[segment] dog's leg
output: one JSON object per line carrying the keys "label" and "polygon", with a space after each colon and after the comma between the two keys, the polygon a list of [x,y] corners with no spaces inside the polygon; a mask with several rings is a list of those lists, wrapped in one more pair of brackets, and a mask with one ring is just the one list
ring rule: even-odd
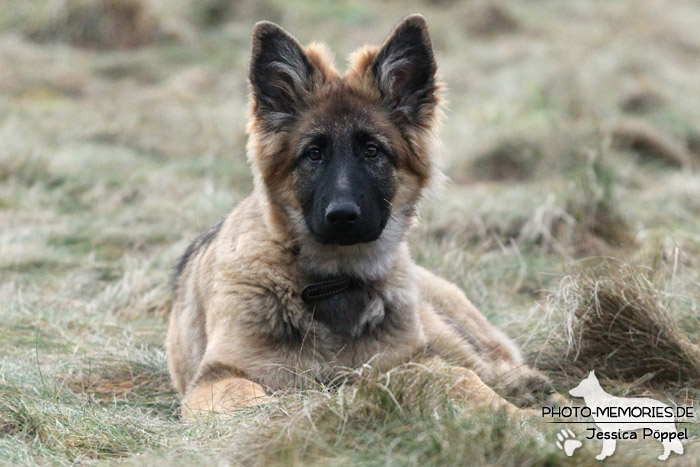
{"label": "dog's leg", "polygon": [[615,452],[616,446],[616,439],[604,439],[603,441],[601,453],[595,457],[598,460],[602,460],[610,456]]}
{"label": "dog's leg", "polygon": [[521,409],[517,407],[503,398],[482,381],[474,371],[461,367],[451,367],[450,372],[458,378],[449,393],[450,396],[459,397],[469,402],[484,406],[491,407],[498,410],[505,410],[510,416],[537,416],[536,410],[528,409]]}
{"label": "dog's leg", "polygon": [[425,302],[421,308],[421,319],[432,348],[441,356],[447,360],[472,369],[490,384],[502,389],[504,395],[513,397],[524,405],[531,405],[537,402],[543,402],[553,405],[561,405],[566,403],[566,398],[559,395],[552,396],[553,389],[547,379],[543,374],[524,363],[520,353],[514,343],[483,316],[458,287],[424,269],[419,267],[421,297]]}
{"label": "dog's leg", "polygon": [[269,400],[262,386],[246,378],[244,374],[233,367],[216,361],[210,361],[201,365],[197,376],[192,385],[186,392],[182,400],[182,416],[187,419],[202,414],[219,414],[254,405]]}
{"label": "dog's leg", "polygon": [[437,372],[437,374],[446,376],[443,380],[447,384],[446,393],[452,398],[459,399],[464,401],[471,406],[478,408],[482,407],[497,410],[505,410],[508,415],[515,416],[536,416],[536,411],[528,409],[521,409],[506,400],[494,391],[473,371],[463,367],[450,365],[445,362],[439,357],[432,357],[425,362],[427,366]]}
{"label": "dog's leg", "polygon": [[496,376],[491,365],[482,359],[477,350],[467,341],[461,337],[456,330],[441,319],[431,303],[425,302],[420,304],[419,312],[430,350],[446,361],[472,369],[488,381]]}
{"label": "dog's leg", "polygon": [[183,418],[193,418],[199,415],[210,415],[223,414],[254,405],[268,400],[265,390],[259,385],[247,379],[236,377],[231,377],[212,381],[202,382],[190,389],[183,398],[181,411]]}

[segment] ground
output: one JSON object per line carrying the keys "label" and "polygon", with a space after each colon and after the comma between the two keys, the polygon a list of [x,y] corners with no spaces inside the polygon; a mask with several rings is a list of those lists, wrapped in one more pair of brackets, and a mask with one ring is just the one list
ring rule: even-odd
{"label": "ground", "polygon": [[[172,267],[195,235],[220,219],[251,190],[252,180],[245,156],[246,80],[252,24],[263,19],[279,22],[303,42],[321,40],[331,44],[339,63],[358,45],[381,42],[399,18],[417,11],[427,16],[448,100],[442,150],[448,179],[443,189],[427,199],[410,243],[416,261],[460,285],[486,316],[519,342],[528,360],[548,373],[562,393],[574,386],[588,360],[577,360],[574,350],[583,348],[566,317],[580,319],[582,306],[600,311],[599,286],[607,285],[622,302],[613,315],[634,305],[644,313],[659,314],[672,352],[650,373],[600,361],[603,387],[618,395],[647,393],[668,403],[698,405],[698,361],[690,337],[700,332],[700,220],[700,6],[694,0],[643,0],[555,2],[416,0],[399,3],[366,0],[326,2],[267,0],[232,2],[73,0],[57,2],[0,2],[0,369],[0,464],[122,463],[140,465],[243,463],[406,465],[481,464],[527,465],[594,464],[601,441],[586,441],[571,459],[555,445],[560,426],[480,412],[443,396],[429,371],[408,365],[386,377],[364,369],[356,386],[279,395],[276,401],[223,420],[181,421],[177,396],[169,383],[164,346]],[[653,462],[662,449],[659,442],[621,442],[610,464]],[[672,456],[668,463],[698,462],[699,425],[687,424],[686,455]],[[638,350],[647,357],[659,350],[644,340]],[[585,425],[570,426],[581,438]]]}

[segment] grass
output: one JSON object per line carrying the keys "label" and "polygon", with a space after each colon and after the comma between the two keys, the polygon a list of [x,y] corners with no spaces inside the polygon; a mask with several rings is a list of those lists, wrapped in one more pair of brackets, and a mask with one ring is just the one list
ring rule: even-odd
{"label": "grass", "polygon": [[675,390],[687,391],[697,387],[700,376],[700,348],[677,327],[670,310],[674,297],[662,292],[651,269],[634,268],[626,264],[600,264],[592,270],[563,278],[558,290],[548,297],[549,322],[555,323],[535,360],[543,367],[564,378],[583,379],[591,368],[599,368],[604,377],[637,383],[641,386],[661,386],[668,392]]}
{"label": "grass", "polygon": [[[609,2],[460,2],[448,0],[298,2],[125,1],[137,18],[126,36],[112,36],[111,1],[93,0],[55,2],[0,2],[0,193],[0,455],[0,463],[56,465],[122,463],[131,465],[220,464],[507,465],[594,465],[600,442],[589,441],[569,460],[553,443],[559,426],[476,411],[463,402],[446,398],[440,374],[418,366],[399,367],[389,377],[361,369],[356,385],[280,394],[277,401],[222,419],[182,422],[163,350],[171,268],[195,234],[222,218],[253,187],[244,152],[247,66],[251,26],[262,18],[280,22],[302,41],[327,40],[341,59],[360,44],[380,42],[400,17],[419,10],[427,17],[450,101],[443,136],[449,182],[438,200],[427,200],[410,242],[417,261],[460,285],[487,317],[516,339],[530,359],[546,371],[564,394],[593,365],[605,389],[616,394],[648,394],[672,404],[698,404],[696,355],[691,337],[700,333],[700,179],[696,172],[700,158],[700,93],[697,77],[699,7],[690,0],[675,2],[673,7],[652,0]],[[611,461],[621,465],[646,463],[660,453],[658,443],[622,443]],[[689,425],[685,456],[672,456],[668,463],[681,465],[700,457],[698,425]],[[631,347],[648,358],[635,366],[614,357]]]}

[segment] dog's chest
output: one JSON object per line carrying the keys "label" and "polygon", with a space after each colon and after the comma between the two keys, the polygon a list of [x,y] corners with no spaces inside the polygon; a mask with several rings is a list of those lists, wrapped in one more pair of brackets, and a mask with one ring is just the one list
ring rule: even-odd
{"label": "dog's chest", "polygon": [[346,337],[357,337],[378,325],[385,319],[385,304],[381,296],[369,286],[364,284],[353,284],[340,293],[322,298],[305,304],[306,310],[311,316],[313,320],[329,329],[332,333]]}

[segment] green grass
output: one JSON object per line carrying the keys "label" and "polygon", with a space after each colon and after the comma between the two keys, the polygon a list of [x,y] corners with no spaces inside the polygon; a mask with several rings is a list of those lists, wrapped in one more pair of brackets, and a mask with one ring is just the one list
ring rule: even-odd
{"label": "green grass", "polygon": [[[434,374],[415,367],[397,369],[388,382],[385,375],[361,374],[356,386],[280,394],[276,401],[223,419],[184,422],[178,417],[179,403],[169,381],[164,349],[171,268],[196,234],[221,218],[253,188],[245,155],[246,81],[251,27],[258,19],[278,20],[302,41],[328,41],[342,68],[346,54],[364,43],[381,43],[393,24],[406,14],[421,11],[428,19],[449,102],[443,135],[448,183],[437,199],[428,199],[410,240],[415,260],[461,286],[485,315],[515,339],[532,360],[551,344],[546,337],[560,328],[567,307],[551,310],[552,300],[573,289],[590,301],[589,280],[608,280],[601,264],[629,264],[634,271],[653,271],[650,292],[676,322],[680,333],[695,337],[700,331],[700,143],[700,87],[697,70],[699,6],[691,0],[676,1],[673,7],[652,0],[611,2],[496,2],[512,23],[500,30],[486,1],[414,0],[407,2],[242,2],[209,27],[205,7],[186,0],[143,3],[160,29],[154,40],[140,48],[97,51],[61,42],[32,42],[28,33],[59,24],[61,2],[0,2],[0,283],[0,464],[56,465],[122,463],[133,465],[233,464],[494,465],[595,465],[600,441],[590,441],[570,460],[553,445],[558,426],[479,411],[446,397]],[[690,167],[668,166],[662,154],[614,145],[611,131],[630,119],[640,120],[693,160]],[[627,381],[603,379],[603,387],[618,394],[648,392],[667,402],[698,404],[697,389],[667,390]],[[661,452],[659,443],[622,443],[610,464],[628,465],[650,462]],[[687,425],[692,438],[683,457],[671,456],[670,465],[698,460],[699,425]],[[575,381],[550,367],[550,374],[564,393]],[[645,106],[627,104],[642,92],[655,96]],[[563,277],[584,278],[569,290]]]}

